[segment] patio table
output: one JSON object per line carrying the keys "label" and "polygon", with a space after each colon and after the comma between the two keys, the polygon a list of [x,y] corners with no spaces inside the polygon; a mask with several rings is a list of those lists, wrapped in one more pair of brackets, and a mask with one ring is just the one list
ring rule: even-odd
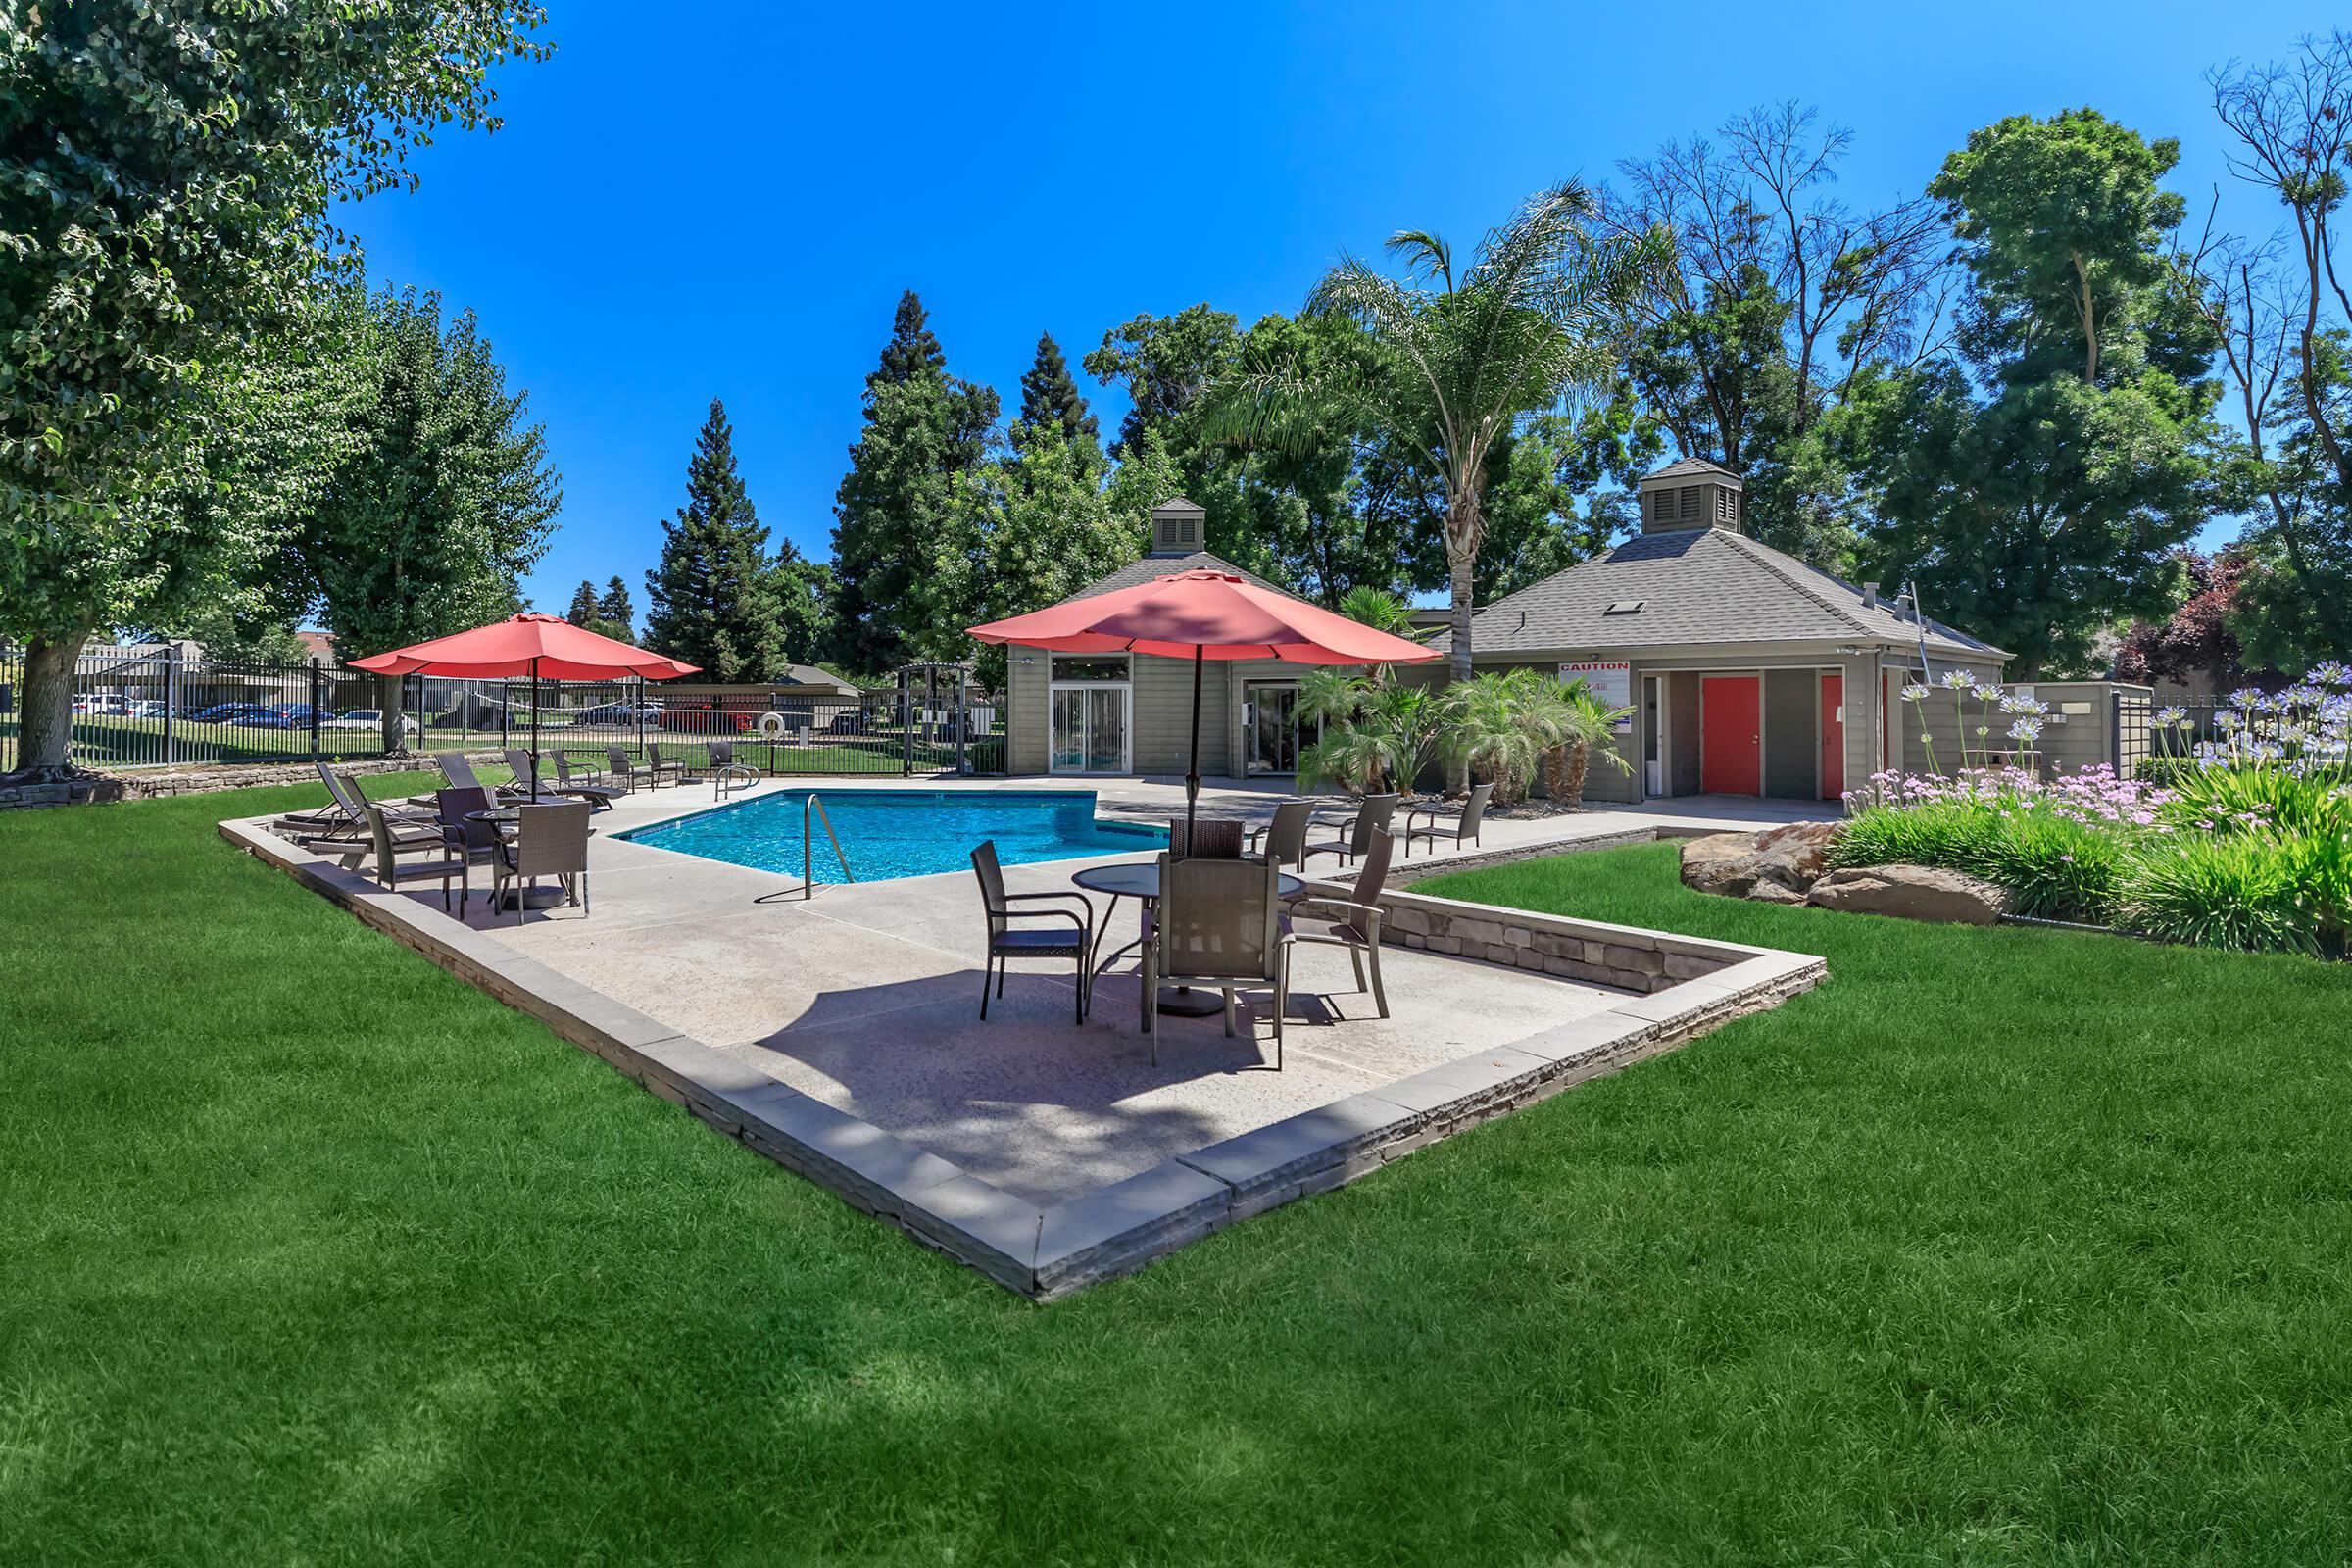
{"label": "patio table", "polygon": [[[1120,897],[1136,898],[1142,907],[1155,903],[1159,895],[1158,861],[1153,859],[1089,867],[1071,874],[1072,883],[1082,889],[1106,895],[1110,901],[1090,958],[1098,975],[1127,953],[1141,949],[1144,940],[1140,930],[1137,938],[1096,962],[1102,943],[1108,931]],[[1222,998],[1186,987],[1163,987],[1156,1004],[1160,1012],[1200,1017],[1222,1008]],[[1278,897],[1287,902],[1302,894],[1306,885],[1302,878],[1288,872],[1278,872]]]}

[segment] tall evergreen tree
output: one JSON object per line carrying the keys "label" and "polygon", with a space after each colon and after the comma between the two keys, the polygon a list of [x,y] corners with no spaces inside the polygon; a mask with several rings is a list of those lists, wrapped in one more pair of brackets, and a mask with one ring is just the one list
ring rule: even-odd
{"label": "tall evergreen tree", "polygon": [[634,605],[625,581],[620,575],[613,573],[596,604],[596,612],[608,634],[624,641],[632,641],[635,616]]}
{"label": "tall evergreen tree", "polygon": [[1073,379],[1060,347],[1049,332],[1041,334],[1031,368],[1022,376],[1019,421],[1035,430],[1058,423],[1063,438],[1074,441],[1082,437],[1091,444],[1099,440],[1099,425]]}
{"label": "tall evergreen tree", "polygon": [[664,528],[661,564],[648,576],[647,642],[660,652],[701,666],[709,679],[722,683],[762,679],[785,662],[783,633],[768,550],[768,530],[760,523],[737,467],[730,427],[721,401],[713,399],[688,467],[688,501]]}
{"label": "tall evergreen tree", "polygon": [[584,578],[575,591],[565,614],[565,619],[576,626],[594,629],[600,617],[596,593],[593,584]]}
{"label": "tall evergreen tree", "polygon": [[909,289],[898,303],[892,335],[864,388],[864,426],[837,494],[829,652],[835,661],[857,672],[877,672],[903,662],[924,646],[934,646],[979,612],[974,480],[1001,406],[994,390],[951,377],[919,298]]}

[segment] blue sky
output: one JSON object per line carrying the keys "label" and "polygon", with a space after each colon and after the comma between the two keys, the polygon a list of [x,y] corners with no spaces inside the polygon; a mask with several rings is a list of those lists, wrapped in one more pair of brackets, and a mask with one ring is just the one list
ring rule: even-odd
{"label": "blue sky", "polygon": [[[2338,19],[2321,4],[1941,6],[1189,6],[1167,10],[702,3],[652,16],[643,4],[553,2],[554,60],[498,74],[507,127],[492,137],[450,132],[416,159],[422,189],[374,198],[346,214],[378,280],[422,285],[473,310],[547,433],[566,495],[556,542],[525,587],[541,608],[561,611],[578,580],[623,572],[638,600],[709,399],[726,401],[747,481],[764,521],[820,560],[829,553],[832,496],[858,429],[858,396],[903,287],[919,290],[954,369],[1013,397],[1042,328],[1076,361],[1115,322],[1206,300],[1244,318],[1291,309],[1342,249],[1370,253],[1397,226],[1435,227],[1465,246],[1529,191],[1569,174],[1605,180],[1617,160],[1700,131],[1756,103],[1795,97],[1857,132],[1842,193],[1858,206],[1915,193],[1970,130],[2005,115],[2087,104],[2184,148],[2174,181],[2199,215],[2217,181],[2233,225],[2267,233],[2277,214],[2227,178],[2202,73],[2233,57],[2270,58]],[[1121,405],[1089,381],[1108,432]]]}

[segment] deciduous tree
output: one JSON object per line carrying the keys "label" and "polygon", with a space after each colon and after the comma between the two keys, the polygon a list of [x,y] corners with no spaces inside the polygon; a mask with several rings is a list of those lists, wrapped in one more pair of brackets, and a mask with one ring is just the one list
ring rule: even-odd
{"label": "deciduous tree", "polygon": [[42,777],[64,770],[74,658],[95,628],[171,619],[237,571],[220,569],[269,546],[232,508],[192,516],[172,499],[206,483],[208,425],[241,417],[231,397],[206,395],[286,325],[339,238],[327,220],[330,205],[411,180],[405,154],[444,122],[495,127],[486,72],[509,56],[537,56],[538,7],[505,0],[383,0],[364,6],[143,6],[63,3],[15,8],[0,39],[0,315],[6,337],[0,383],[0,633],[28,643],[21,771]]}

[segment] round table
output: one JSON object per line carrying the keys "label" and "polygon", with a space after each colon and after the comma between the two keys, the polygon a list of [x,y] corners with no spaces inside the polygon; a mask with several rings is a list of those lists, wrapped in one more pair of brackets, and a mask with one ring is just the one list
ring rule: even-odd
{"label": "round table", "polygon": [[[1070,877],[1078,888],[1109,896],[1110,904],[1089,958],[1097,975],[1129,951],[1141,949],[1142,935],[1096,962],[1120,897],[1133,897],[1146,906],[1156,901],[1160,890],[1157,858],[1084,868]],[[1223,997],[1184,986],[1162,987],[1156,1000],[1157,1010],[1166,1015],[1204,1016],[1223,1010]],[[1307,886],[1302,878],[1288,872],[1278,872],[1278,897],[1286,901],[1298,897]]]}

